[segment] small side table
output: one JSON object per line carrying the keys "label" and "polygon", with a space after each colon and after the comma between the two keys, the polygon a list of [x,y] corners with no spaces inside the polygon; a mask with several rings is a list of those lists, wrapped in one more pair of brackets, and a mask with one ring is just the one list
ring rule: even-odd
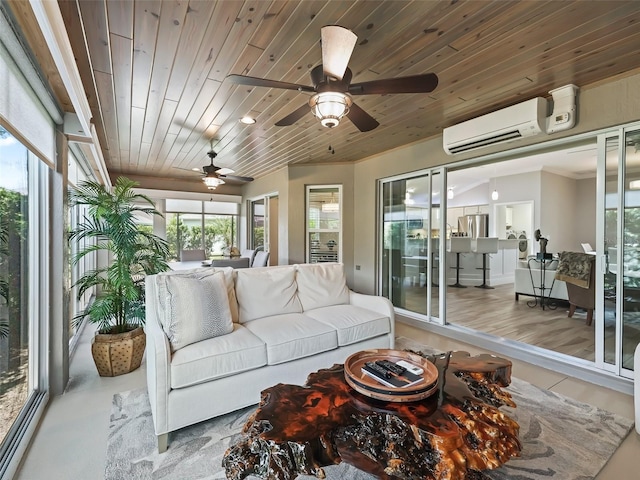
{"label": "small side table", "polygon": [[[532,288],[534,299],[527,302],[528,307],[534,308],[539,305],[541,306],[544,311],[547,308],[553,310],[557,309],[557,304],[550,298],[551,292],[555,283],[555,276],[552,282],[551,286],[547,287],[545,283],[546,277],[546,269],[555,262],[558,263],[558,259],[548,259],[528,258],[527,265],[529,271],[532,284]],[[540,272],[540,283],[538,287],[536,287],[534,276],[534,271],[536,270]],[[536,269],[531,268],[532,262],[540,267]]]}

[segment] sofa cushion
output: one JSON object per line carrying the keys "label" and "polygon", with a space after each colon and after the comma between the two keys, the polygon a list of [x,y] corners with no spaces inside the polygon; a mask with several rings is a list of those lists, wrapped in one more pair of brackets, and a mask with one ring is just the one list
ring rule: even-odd
{"label": "sofa cushion", "polygon": [[195,342],[230,333],[234,329],[229,306],[228,296],[223,272],[218,272],[200,278],[184,275],[168,275],[162,278],[166,295],[163,327],[171,345],[171,350],[175,351]]}
{"label": "sofa cushion", "polygon": [[298,287],[298,296],[302,305],[303,311],[334,305],[349,303],[349,291],[347,287],[343,264],[337,263],[322,263],[318,264],[311,264],[297,265],[296,280]]}
{"label": "sofa cushion", "polygon": [[303,310],[297,295],[297,285],[295,279],[295,267],[291,266],[285,267],[272,267],[241,269],[236,271],[235,287],[239,306],[239,317],[240,323],[245,323],[253,320],[278,314],[299,313]]}
{"label": "sofa cushion", "polygon": [[337,333],[338,345],[341,346],[349,345],[354,343],[381,335],[390,333],[390,322],[389,317],[377,312],[351,305],[335,305],[309,311],[305,311],[304,314],[335,329]]}
{"label": "sofa cushion", "polygon": [[336,331],[328,325],[317,321],[300,313],[276,315],[255,320],[243,325],[266,344],[268,364],[272,365],[294,360],[337,348],[338,345]]}
{"label": "sofa cushion", "polygon": [[266,347],[264,343],[245,328],[238,324],[234,324],[232,333],[222,336],[212,338],[186,346],[173,354],[171,362],[171,388],[181,388],[196,384],[213,380],[264,366],[267,362]]}
{"label": "sofa cushion", "polygon": [[210,267],[215,272],[223,272],[228,294],[229,301],[229,305],[233,322],[238,324],[239,320],[239,315],[237,298],[235,292],[234,268],[229,266],[230,267]]}

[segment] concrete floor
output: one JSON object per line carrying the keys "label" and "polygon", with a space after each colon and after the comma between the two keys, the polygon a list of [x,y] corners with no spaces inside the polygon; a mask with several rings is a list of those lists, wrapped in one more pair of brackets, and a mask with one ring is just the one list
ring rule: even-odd
{"label": "concrete floor", "polygon": [[[52,399],[20,469],[15,478],[19,480],[98,480],[104,477],[105,457],[112,397],[115,393],[145,387],[145,364],[138,370],[127,375],[113,378],[102,378],[98,376],[90,354],[90,342],[93,331],[87,327],[81,338],[77,349],[71,360],[71,380],[65,394]],[[633,397],[522,362],[514,361],[513,375],[536,385],[597,406],[633,419]],[[599,475],[596,480],[636,480],[640,478],[637,469],[640,452],[640,436],[634,430],[628,436]],[[466,350],[473,354],[481,352],[475,347],[398,323],[396,328],[397,334],[442,350]]]}

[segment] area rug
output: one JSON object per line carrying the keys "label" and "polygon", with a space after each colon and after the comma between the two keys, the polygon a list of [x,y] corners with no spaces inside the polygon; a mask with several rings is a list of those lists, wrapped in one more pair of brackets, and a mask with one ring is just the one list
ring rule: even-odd
{"label": "area rug", "polygon": [[[559,394],[542,389],[514,377],[508,389],[518,408],[501,408],[521,425],[520,438],[523,445],[521,456],[513,459],[497,470],[484,472],[494,480],[585,480],[594,478],[606,463],[634,425],[631,420],[584,403],[577,402]],[[105,475],[105,480],[162,479],[173,480],[226,479],[221,461],[225,451],[238,434],[255,406],[182,429],[170,435],[169,449],[163,454],[158,454],[147,393],[145,389],[116,394],[113,399]],[[325,468],[328,480],[370,480],[374,477],[345,464]],[[399,338],[395,348],[409,348],[429,353],[433,351],[408,339]],[[316,477],[300,476],[298,480],[309,480]]]}

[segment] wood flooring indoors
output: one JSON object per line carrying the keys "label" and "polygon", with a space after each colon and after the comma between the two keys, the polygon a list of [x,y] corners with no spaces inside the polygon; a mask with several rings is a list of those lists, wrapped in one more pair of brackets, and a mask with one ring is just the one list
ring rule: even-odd
{"label": "wood flooring indoors", "polygon": [[[452,324],[462,326],[499,337],[514,340],[590,361],[595,360],[595,327],[586,325],[586,313],[578,309],[572,318],[568,317],[569,302],[557,301],[551,308],[534,305],[535,298],[521,295],[518,301],[515,300],[513,284],[498,285],[493,289],[481,289],[470,286],[466,288],[447,288],[447,321]],[[405,305],[409,310],[420,311],[418,307],[425,303],[426,288],[406,287],[405,294]],[[439,289],[434,289],[435,295]]]}

